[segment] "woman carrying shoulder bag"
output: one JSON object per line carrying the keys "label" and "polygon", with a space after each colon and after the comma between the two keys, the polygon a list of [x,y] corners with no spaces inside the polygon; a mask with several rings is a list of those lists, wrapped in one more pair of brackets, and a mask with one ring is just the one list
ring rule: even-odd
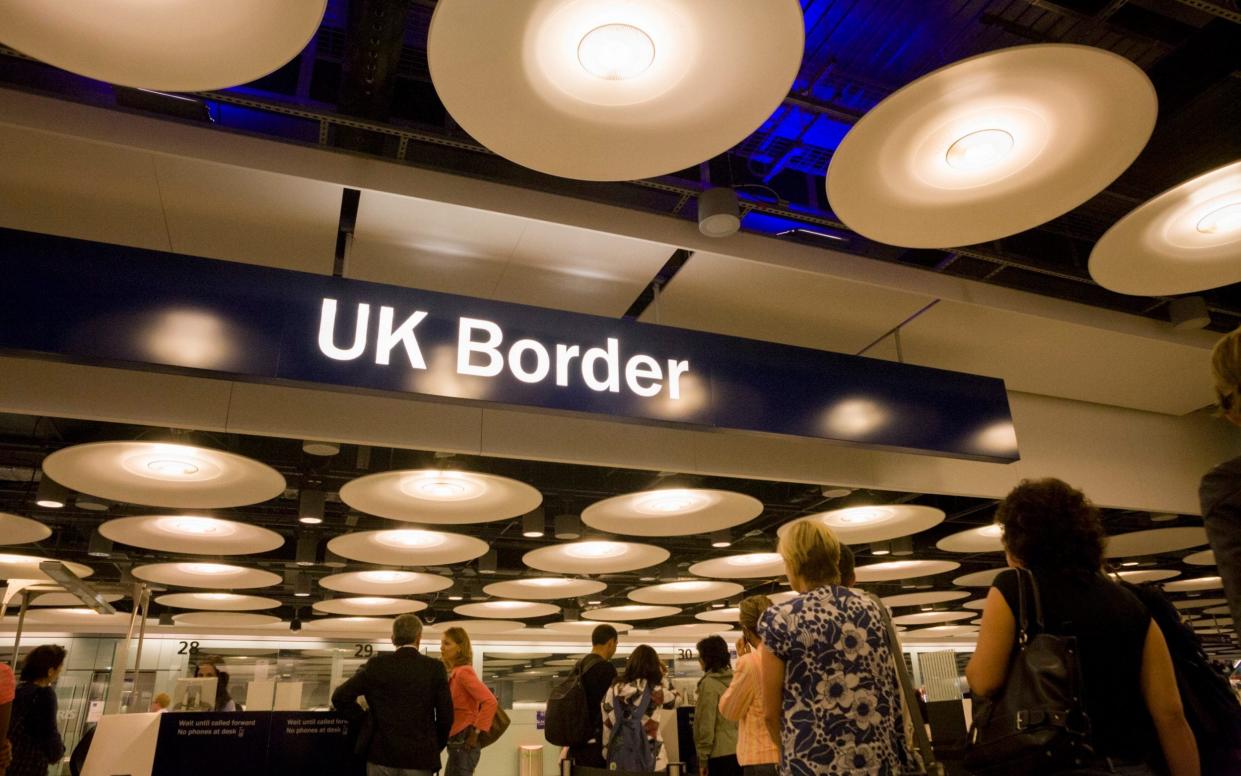
{"label": "woman carrying shoulder bag", "polygon": [[490,731],[498,709],[496,698],[477,676],[472,667],[472,648],[468,634],[460,627],[446,629],[441,639],[441,657],[449,674],[449,687],[453,701],[454,712],[448,747],[449,751],[444,776],[473,776],[481,755],[480,731]]}
{"label": "woman carrying shoulder bag", "polygon": [[[1070,653],[1080,666],[1081,707],[1085,720],[1061,726],[1085,741],[1105,771],[1132,776],[1152,776],[1161,753],[1172,776],[1198,776],[1199,754],[1182,708],[1171,660],[1163,635],[1143,605],[1130,593],[1102,574],[1105,536],[1098,511],[1081,492],[1054,478],[1020,483],[1001,503],[996,514],[1009,564],[1016,569],[998,574],[986,600],[976,650],[965,671],[978,708],[1004,694],[1013,655],[1031,642],[1018,643],[1019,630],[1026,637],[1043,633],[1072,644]],[[1070,765],[1059,770],[1042,766],[1039,774],[1066,772]],[[1024,611],[1027,616],[1019,628],[1016,613]]]}

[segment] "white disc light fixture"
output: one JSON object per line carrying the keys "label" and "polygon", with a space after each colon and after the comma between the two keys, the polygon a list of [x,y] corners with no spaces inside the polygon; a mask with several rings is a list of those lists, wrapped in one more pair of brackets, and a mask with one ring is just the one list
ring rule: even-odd
{"label": "white disc light fixture", "polygon": [[1186,556],[1181,560],[1188,565],[1211,566],[1216,565],[1216,562],[1213,550],[1203,550]]}
{"label": "white disc light fixture", "polygon": [[1138,570],[1122,570],[1116,573],[1122,580],[1134,584],[1138,584],[1154,582],[1160,582],[1175,578],[1181,575],[1181,572],[1176,570],[1156,569],[1140,569]]}
{"label": "white disc light fixture", "polygon": [[453,608],[456,614],[469,618],[494,619],[523,619],[541,617],[559,613],[560,607],[552,604],[513,600],[499,600],[477,603],[464,604]]}
{"label": "white disc light fixture", "polygon": [[899,560],[865,565],[856,567],[857,582],[870,582],[893,581],[928,576],[952,571],[959,568],[960,564],[952,561],[926,560]]}
{"label": "white disc light fixture", "polygon": [[967,591],[928,591],[918,593],[900,594],[881,598],[882,603],[891,608],[907,606],[933,605],[970,597]]}
{"label": "white disc light fixture", "polygon": [[820,522],[829,528],[841,543],[850,544],[884,541],[917,533],[937,525],[945,519],[945,513],[941,510],[926,506],[906,504],[849,507],[811,515],[781,526],[777,533],[782,538],[794,523],[804,520]]}
{"label": "white disc light fixture", "polygon": [[48,538],[52,533],[50,528],[40,522],[13,514],[0,512],[0,545],[14,545],[38,542]]}
{"label": "white disc light fixture", "polygon": [[386,635],[392,632],[393,618],[355,616],[316,618],[303,621],[303,630],[318,632],[328,631],[332,632],[378,634]]}
{"label": "white disc light fixture", "polygon": [[197,611],[173,615],[174,622],[177,626],[188,627],[227,628],[248,628],[270,626],[281,622],[280,618],[272,615],[257,614],[245,612],[211,611]]}
{"label": "white disc light fixture", "polygon": [[801,64],[805,28],[797,0],[711,0],[555,0],[495,3],[490,0],[446,0],[437,4],[428,34],[428,59],[433,86],[454,120],[489,149],[514,162],[545,173],[584,180],[632,180],[666,174],[695,165],[736,145],[764,122],[786,97]]}
{"label": "white disc light fixture", "polygon": [[763,513],[762,503],[751,496],[729,491],[705,489],[666,488],[621,495],[592,504],[583,511],[581,517],[585,524],[604,532],[643,537],[660,537],[692,535],[730,528],[746,523]]}
{"label": "white disc light fixture", "polygon": [[1162,585],[1164,592],[1196,592],[1223,589],[1223,583],[1222,578],[1218,576],[1207,576],[1173,581]]}
{"label": "white disc light fixture", "polygon": [[181,587],[231,590],[269,587],[282,583],[280,575],[267,571],[220,563],[178,562],[142,565],[132,569],[133,576],[146,582]]}
{"label": "white disc light fixture", "polygon": [[738,583],[710,580],[683,580],[634,589],[628,596],[630,600],[640,603],[663,605],[680,605],[700,603],[719,600],[736,596],[744,592],[744,587]]}
{"label": "white disc light fixture", "polygon": [[[83,602],[76,595],[65,592],[43,592],[36,595],[30,603],[31,606],[50,607],[62,607],[67,608],[84,606]],[[111,603],[124,599],[124,595],[111,593],[99,595],[104,602]],[[15,601],[12,605],[20,605]]]}
{"label": "white disc light fixture", "polygon": [[335,537],[328,542],[327,549],[345,558],[384,565],[403,566],[449,565],[467,562],[486,554],[489,548],[483,540],[459,534],[419,529],[394,529],[386,530],[354,532]]}
{"label": "white disc light fixture", "polygon": [[482,589],[486,595],[506,598],[540,600],[555,600],[593,595],[604,591],[607,587],[606,583],[594,580],[563,577],[532,577],[489,584]]}
{"label": "white disc light fixture", "polygon": [[246,523],[207,516],[206,515],[151,515],[121,518],[108,521],[99,526],[99,531],[106,538],[119,543],[142,548],[180,554],[237,555],[260,553],[276,549],[284,545],[284,538],[276,532]]}
{"label": "white disc light fixture", "polygon": [[425,602],[410,599],[369,596],[339,598],[316,602],[311,606],[314,610],[337,615],[374,617],[397,615],[422,611],[428,607]]}
{"label": "white disc light fixture", "polygon": [[374,569],[365,571],[349,572],[330,575],[320,579],[318,584],[329,590],[367,596],[402,596],[435,593],[452,587],[452,579],[437,575],[396,569]]}
{"label": "white disc light fixture", "polygon": [[217,90],[246,83],[273,72],[297,56],[313,36],[323,16],[327,0],[214,0],[210,4],[191,0],[165,0],[135,3],[129,0],[102,0],[81,4],[44,3],[39,0],[0,0],[0,16],[5,19],[0,42],[38,60],[89,78],[135,88],[174,91]]}
{"label": "white disc light fixture", "polygon": [[608,622],[614,621],[627,622],[648,620],[674,616],[680,614],[682,610],[678,607],[635,604],[592,609],[582,612],[582,617],[589,620],[603,621]]}
{"label": "white disc light fixture", "polygon": [[1178,551],[1208,544],[1205,528],[1198,526],[1181,527],[1150,529],[1109,536],[1106,541],[1105,556],[1109,558],[1117,558],[1154,555]]}
{"label": "white disc light fixture", "polygon": [[342,487],[339,494],[342,501],[356,510],[381,517],[424,524],[455,525],[490,522],[512,518],[532,511],[542,503],[542,497],[538,490],[521,482],[496,475],[456,470],[423,469],[390,471],[366,476],[352,481]]}
{"label": "white disc light fixture", "polygon": [[922,625],[932,623],[941,623],[954,622],[971,619],[977,617],[977,613],[973,611],[926,611],[896,616],[892,618],[893,623],[899,625]]}
{"label": "white disc light fixture", "polygon": [[908,84],[871,110],[848,133],[831,160],[826,182],[831,208],[848,227],[873,240],[903,247],[938,248],[975,244],[1005,237],[1050,221],[1098,194],[1128,167],[1144,147],[1154,127],[1157,110],[1155,89],[1143,71],[1127,59],[1098,47],[1063,44],[1038,44],[993,51],[949,65]]}
{"label": "white disc light fixture", "polygon": [[74,446],[54,452],[44,460],[43,468],[52,479],[73,490],[116,501],[150,506],[192,509],[208,509],[243,506],[263,502],[281,495],[287,483],[277,471],[258,461],[228,452],[188,445],[152,442],[101,442]]}
{"label": "white disc light fixture", "polygon": [[530,568],[553,573],[590,574],[617,573],[651,567],[665,562],[670,556],[670,551],[653,545],[614,541],[598,541],[588,540],[544,547],[526,553],[523,557],[523,563]]}
{"label": "white disc light fixture", "polygon": [[1237,161],[1180,184],[1138,207],[1112,226],[1095,245],[1089,260],[1089,272],[1100,285],[1115,292],[1148,296],[1179,294],[1212,289],[1241,281],[1241,161]]}
{"label": "white disc light fixture", "polygon": [[971,573],[958,577],[953,580],[953,585],[960,587],[990,587],[996,576],[1007,569],[1007,567],[1000,567]]}
{"label": "white disc light fixture", "polygon": [[[600,625],[598,621],[569,621],[549,623],[543,626],[543,630],[564,634],[575,634],[585,636],[589,635]],[[625,633],[631,630],[633,626],[626,623],[614,621],[608,623],[620,633]]]}
{"label": "white disc light fixture", "polygon": [[950,552],[967,553],[996,552],[1002,552],[1004,548],[1002,539],[1003,531],[1001,525],[993,523],[988,525],[957,532],[941,539],[935,544],[938,549]]}
{"label": "white disc light fixture", "polygon": [[728,556],[700,562],[689,567],[688,572],[696,576],[725,579],[750,579],[779,577],[785,575],[785,564],[780,554],[772,552],[762,552]]}
{"label": "white disc light fixture", "polygon": [[489,619],[462,619],[441,621],[424,627],[424,633],[440,635],[450,627],[460,627],[472,636],[509,633],[523,629],[524,623],[513,620]]}
{"label": "white disc light fixture", "polygon": [[[5,553],[0,555],[0,579],[10,580],[19,579],[29,579],[45,581],[52,581],[39,567],[42,562],[56,560],[54,558]],[[81,578],[89,577],[94,573],[92,569],[81,564],[67,561],[60,561],[74,574]]]}
{"label": "white disc light fixture", "polygon": [[210,611],[254,611],[278,608],[281,604],[280,600],[264,597],[224,592],[196,592],[192,593],[176,593],[164,595],[155,598],[155,603],[172,608],[192,609]]}
{"label": "white disc light fixture", "polygon": [[715,623],[699,622],[701,623],[688,623],[676,625],[664,626],[652,629],[650,633],[655,636],[666,637],[679,637],[698,638],[713,635],[728,633],[728,626]]}
{"label": "white disc light fixture", "polygon": [[912,629],[906,632],[906,639],[911,640],[922,638],[940,639],[945,638],[975,638],[979,630],[977,625],[965,625],[941,625]]}
{"label": "white disc light fixture", "polygon": [[706,622],[723,623],[734,623],[739,621],[740,612],[738,607],[727,607],[729,608],[714,609],[696,614],[694,618]]}

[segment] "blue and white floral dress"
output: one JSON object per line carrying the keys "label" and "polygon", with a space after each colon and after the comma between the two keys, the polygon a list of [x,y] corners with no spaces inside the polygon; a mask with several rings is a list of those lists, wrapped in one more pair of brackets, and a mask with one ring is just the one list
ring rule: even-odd
{"label": "blue and white floral dress", "polygon": [[783,695],[781,775],[788,776],[885,776],[902,772],[909,757],[906,748],[898,679],[880,605],[860,591],[838,586],[825,586],[767,610],[757,628],[765,646],[786,663]]}

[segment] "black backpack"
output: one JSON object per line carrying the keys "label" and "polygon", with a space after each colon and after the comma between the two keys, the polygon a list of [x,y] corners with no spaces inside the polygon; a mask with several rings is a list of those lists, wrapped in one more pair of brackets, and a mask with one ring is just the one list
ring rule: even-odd
{"label": "black backpack", "polygon": [[1171,656],[1186,717],[1197,743],[1203,774],[1241,774],[1241,704],[1233,693],[1226,677],[1214,668],[1197,635],[1181,621],[1179,612],[1157,589],[1147,586],[1138,586],[1123,582],[1123,586],[1135,594],[1145,605],[1164,636]]}
{"label": "black backpack", "polygon": [[553,688],[548,699],[545,717],[545,739],[555,746],[581,746],[600,733],[593,723],[601,712],[596,708],[592,714],[586,690],[582,682],[583,675],[604,659],[592,653],[582,659],[567,678]]}

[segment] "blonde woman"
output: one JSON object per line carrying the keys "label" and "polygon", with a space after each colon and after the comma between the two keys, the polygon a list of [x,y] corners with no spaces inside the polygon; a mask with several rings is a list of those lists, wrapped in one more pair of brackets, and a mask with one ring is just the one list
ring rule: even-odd
{"label": "blonde woman", "polygon": [[880,605],[863,592],[840,585],[841,546],[828,528],[815,520],[795,522],[780,541],[778,550],[786,565],[788,579],[800,597],[768,609],[759,620],[760,656],[764,713],[771,736],[781,744],[781,773],[826,776],[871,776],[900,773],[911,765],[912,757],[905,743],[899,681]]}
{"label": "blonde woman", "polygon": [[780,753],[766,726],[760,684],[760,672],[758,647],[762,644],[757,632],[759,618],[774,604],[766,595],[755,595],[741,601],[739,618],[743,636],[737,642],[738,659],[736,672],[731,683],[720,699],[719,710],[723,717],[738,722],[737,758],[744,776],[776,776]]}
{"label": "blonde woman", "polygon": [[479,731],[490,731],[498,706],[496,698],[477,676],[472,667],[473,658],[470,638],[463,628],[451,627],[446,630],[441,639],[441,657],[449,676],[449,687],[453,703],[453,719],[448,746],[449,751],[444,776],[472,776],[478,764],[481,752],[478,737]]}
{"label": "blonde woman", "polygon": [[[1232,615],[1232,625],[1241,638],[1241,458],[1234,458],[1217,466],[1203,478],[1198,492],[1205,526]],[[1215,346],[1212,357],[1214,383],[1220,414],[1234,425],[1241,426],[1241,329],[1222,338]]]}

